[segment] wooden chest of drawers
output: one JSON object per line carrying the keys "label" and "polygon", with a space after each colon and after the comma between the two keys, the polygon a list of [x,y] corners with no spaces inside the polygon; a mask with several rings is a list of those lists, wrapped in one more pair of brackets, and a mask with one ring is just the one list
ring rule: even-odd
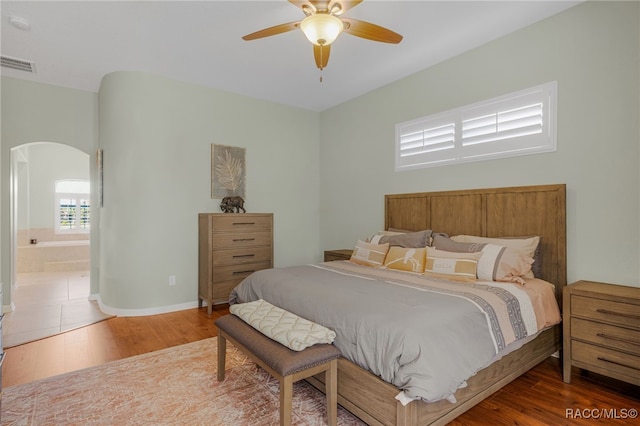
{"label": "wooden chest of drawers", "polygon": [[566,383],[570,383],[572,367],[578,367],[640,386],[640,288],[615,285],[584,281],[580,281],[565,287],[563,297],[563,339],[564,343],[563,364],[563,378]]}
{"label": "wooden chest of drawers", "polygon": [[199,283],[198,288],[199,306],[206,302],[208,314],[211,314],[213,304],[228,302],[230,292],[240,281],[255,271],[273,267],[273,215],[258,213],[203,213],[198,216],[199,230]]}

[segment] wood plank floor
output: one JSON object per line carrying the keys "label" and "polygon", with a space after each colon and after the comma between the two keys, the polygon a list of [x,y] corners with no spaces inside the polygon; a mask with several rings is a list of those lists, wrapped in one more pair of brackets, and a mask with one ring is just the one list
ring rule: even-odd
{"label": "wood plank floor", "polygon": [[229,312],[227,307],[217,307],[209,317],[206,312],[206,308],[185,310],[166,314],[138,317],[117,317],[48,338],[7,349],[2,369],[3,388],[28,382],[67,372],[102,364],[111,361],[217,336],[217,329],[213,323],[216,318]]}
{"label": "wood plank floor", "polygon": [[[4,388],[111,361],[203,339],[217,335],[217,330],[213,323],[216,318],[229,312],[225,306],[215,308],[211,316],[207,315],[206,308],[192,309],[166,314],[143,317],[117,317],[86,327],[16,347],[7,349],[2,371]],[[574,425],[613,424],[625,425],[640,424],[640,420],[630,418],[631,410],[640,410],[640,388],[590,373],[575,371],[571,384],[563,383],[559,359],[550,358],[505,387],[450,423],[454,426],[515,425]],[[615,415],[617,419],[594,419],[595,416],[606,416]]]}

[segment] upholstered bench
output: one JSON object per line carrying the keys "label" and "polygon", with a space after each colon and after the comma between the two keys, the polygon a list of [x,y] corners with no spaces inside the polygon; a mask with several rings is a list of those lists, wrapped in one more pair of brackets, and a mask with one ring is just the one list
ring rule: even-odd
{"label": "upholstered bench", "polygon": [[306,348],[300,351],[294,351],[266,336],[236,316],[230,314],[219,318],[214,322],[218,329],[218,342],[217,375],[218,381],[223,381],[225,376],[226,340],[230,342],[271,375],[279,380],[280,386],[280,425],[291,425],[293,383],[325,371],[325,387],[327,406],[327,418],[328,424],[334,426],[337,422],[337,361],[340,356],[339,350],[331,344],[317,344]]}

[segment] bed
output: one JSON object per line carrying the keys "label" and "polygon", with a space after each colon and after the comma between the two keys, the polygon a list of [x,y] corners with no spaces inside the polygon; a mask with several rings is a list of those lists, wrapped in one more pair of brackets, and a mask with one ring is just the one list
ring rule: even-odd
{"label": "bed", "polygon": [[[430,230],[451,235],[470,235],[484,237],[517,237],[540,236],[536,266],[536,276],[554,285],[549,287],[559,306],[563,288],[566,284],[565,185],[545,185],[536,186],[385,195],[385,229],[400,229],[408,231]],[[517,349],[511,348],[509,353],[476,372],[464,381],[465,386],[455,390],[452,398],[435,398],[433,402],[425,402],[425,397],[410,402],[397,400],[401,388],[381,379],[385,376],[371,367],[375,374],[347,359],[351,354],[339,360],[339,378],[338,385],[339,403],[367,423],[374,425],[429,425],[445,424],[545,359],[560,348],[560,325],[553,325],[538,332]],[[366,274],[356,269],[352,271],[346,261],[341,271],[338,264],[307,265],[321,270],[320,281],[329,284],[326,274],[348,275],[352,272],[360,280],[369,279]],[[231,302],[248,302],[260,295],[248,286],[258,285],[254,276],[254,281],[243,282],[233,291]],[[396,289],[413,286],[413,279],[387,278],[401,285]],[[307,379],[315,386],[323,390],[322,376]],[[271,303],[278,305],[285,295],[269,295]],[[339,293],[341,286],[351,285],[342,280],[338,287],[327,287],[332,292]],[[371,300],[365,304],[380,310],[386,300],[379,304]],[[308,270],[293,269],[301,277],[309,274]],[[317,311],[321,303],[311,304]],[[294,312],[305,318],[306,312]],[[321,296],[319,291],[313,300]],[[385,326],[380,322],[376,328]]]}

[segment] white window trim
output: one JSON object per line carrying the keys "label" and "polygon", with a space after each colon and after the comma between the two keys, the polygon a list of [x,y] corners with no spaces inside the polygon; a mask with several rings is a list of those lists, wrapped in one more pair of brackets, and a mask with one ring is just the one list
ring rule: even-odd
{"label": "white window trim", "polygon": [[[395,158],[395,171],[401,171],[509,157],[557,151],[556,133],[557,103],[557,82],[552,82],[447,111],[430,115],[396,125]],[[529,107],[532,134],[510,136],[508,131],[501,132],[498,126],[503,123],[493,123],[494,137],[487,143],[469,143],[470,137],[463,138],[463,126],[469,121],[485,115],[497,121],[505,112],[521,110],[524,106]],[[528,118],[520,118],[522,124]],[[521,124],[519,129],[525,129],[525,125]],[[491,123],[485,128],[491,128]]]}
{"label": "white window trim", "polygon": [[[90,233],[90,220],[89,223],[89,228],[83,229],[84,228],[68,229],[61,229],[60,224],[60,199],[77,199],[75,200],[85,199],[90,200],[90,193],[78,192],[59,192],[55,191],[55,234],[86,234]],[[76,217],[79,221],[81,214],[81,206],[79,203],[76,207]]]}

